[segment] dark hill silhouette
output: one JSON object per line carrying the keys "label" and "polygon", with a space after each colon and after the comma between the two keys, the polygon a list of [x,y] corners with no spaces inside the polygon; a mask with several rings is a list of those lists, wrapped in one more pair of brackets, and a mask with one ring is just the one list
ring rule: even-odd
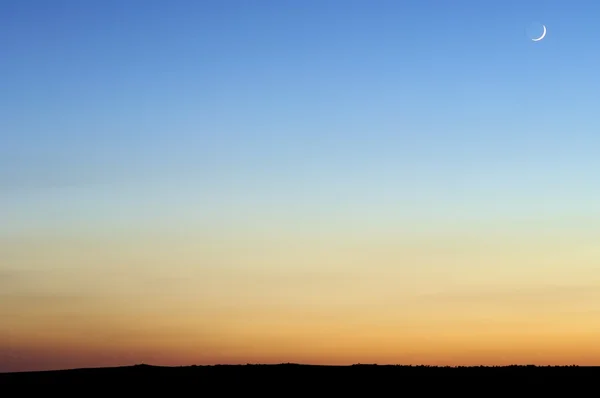
{"label": "dark hill silhouette", "polygon": [[167,367],[142,364],[132,366],[10,373],[0,373],[0,390],[12,386],[23,392],[23,388],[58,387],[62,393],[71,387],[90,394],[104,389],[112,393],[130,391],[157,393],[158,389],[170,395],[185,388],[191,388],[186,395],[268,394],[283,396],[296,393],[315,395],[348,394],[386,395],[441,394],[475,392],[478,396],[503,392],[510,395],[550,393],[554,394],[583,395],[588,391],[596,391],[600,374],[600,367],[586,367],[572,366],[556,367],[518,366],[492,367],[448,367],[358,364],[347,366],[318,366],[288,363],[276,365],[264,365],[258,364]]}

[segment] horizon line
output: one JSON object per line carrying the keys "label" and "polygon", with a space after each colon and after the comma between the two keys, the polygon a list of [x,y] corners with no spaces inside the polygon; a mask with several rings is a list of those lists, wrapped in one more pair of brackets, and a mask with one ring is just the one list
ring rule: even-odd
{"label": "horizon line", "polygon": [[567,365],[547,365],[525,364],[495,365],[438,365],[416,364],[389,364],[367,363],[359,363],[344,365],[298,363],[283,362],[281,363],[260,363],[230,364],[224,363],[196,365],[198,364],[184,365],[156,365],[141,363],[130,365],[105,366],[93,367],[52,369],[42,370],[32,370],[0,372],[0,374],[29,373],[60,372],[76,371],[110,369],[135,368],[143,367],[152,368],[200,368],[223,367],[239,367],[262,366],[266,367],[287,366],[295,366],[329,368],[373,367],[434,368],[442,368],[446,369],[451,368],[455,369],[464,368],[564,368],[568,367],[593,368],[600,367],[600,365],[579,365],[575,364]]}

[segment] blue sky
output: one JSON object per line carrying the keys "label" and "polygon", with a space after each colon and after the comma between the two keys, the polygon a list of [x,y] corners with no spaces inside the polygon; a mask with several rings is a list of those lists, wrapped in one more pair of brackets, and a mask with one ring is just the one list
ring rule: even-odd
{"label": "blue sky", "polygon": [[[340,217],[366,213],[385,219],[394,210],[442,218],[457,213],[461,217],[562,212],[573,214],[595,207],[598,137],[599,61],[594,40],[598,32],[593,17],[599,9],[595,2],[509,1],[266,1],[63,1],[6,1],[1,4],[0,43],[4,61],[0,65],[0,198],[8,221],[0,229],[9,236],[15,225],[42,228],[70,217],[79,222],[120,222],[137,214],[138,221],[162,214],[179,217],[242,214],[257,210],[320,214],[340,212]],[[533,44],[524,33],[534,21],[548,25],[546,40]]]}
{"label": "blue sky", "polygon": [[[437,364],[590,363],[600,357],[597,334],[600,324],[600,259],[599,109],[598,3],[590,1],[433,0],[196,0],[4,0],[0,8],[0,371],[106,366],[142,363],[171,365],[213,363],[420,363]],[[534,44],[528,36],[536,23],[548,25],[547,38]]]}

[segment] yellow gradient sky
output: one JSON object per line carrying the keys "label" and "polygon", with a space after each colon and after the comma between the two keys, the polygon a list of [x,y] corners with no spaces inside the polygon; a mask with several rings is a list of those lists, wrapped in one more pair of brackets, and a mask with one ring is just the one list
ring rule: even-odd
{"label": "yellow gradient sky", "polygon": [[598,363],[600,322],[600,249],[592,232],[575,233],[566,224],[551,226],[547,223],[524,223],[509,235],[500,223],[471,225],[453,229],[437,227],[434,233],[423,228],[387,230],[384,235],[353,228],[320,226],[316,237],[301,228],[259,228],[253,233],[244,231],[208,234],[197,229],[177,229],[175,224],[165,223],[152,234],[133,227],[109,234],[60,235],[5,239],[0,247],[1,270],[0,277],[0,348],[3,370],[13,370],[148,363],[159,364],[290,362],[341,364],[359,363],[496,364],[519,363],[589,364]]}

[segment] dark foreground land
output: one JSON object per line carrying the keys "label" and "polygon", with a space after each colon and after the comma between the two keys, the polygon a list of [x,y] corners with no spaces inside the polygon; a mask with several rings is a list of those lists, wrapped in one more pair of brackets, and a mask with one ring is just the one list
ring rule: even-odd
{"label": "dark foreground land", "polygon": [[44,393],[48,393],[55,387],[59,387],[62,393],[71,388],[87,394],[105,390],[115,394],[166,393],[172,396],[183,394],[214,396],[234,394],[272,394],[282,396],[300,393],[318,396],[336,394],[357,394],[373,396],[410,396],[425,394],[473,393],[482,396],[501,393],[516,396],[528,394],[568,394],[572,396],[600,395],[600,367],[543,367],[527,366],[450,368],[446,367],[367,365],[339,366],[283,365],[233,365],[166,367],[139,365],[125,367],[80,369],[38,372],[0,373],[0,391],[23,392],[27,389],[47,386]]}

